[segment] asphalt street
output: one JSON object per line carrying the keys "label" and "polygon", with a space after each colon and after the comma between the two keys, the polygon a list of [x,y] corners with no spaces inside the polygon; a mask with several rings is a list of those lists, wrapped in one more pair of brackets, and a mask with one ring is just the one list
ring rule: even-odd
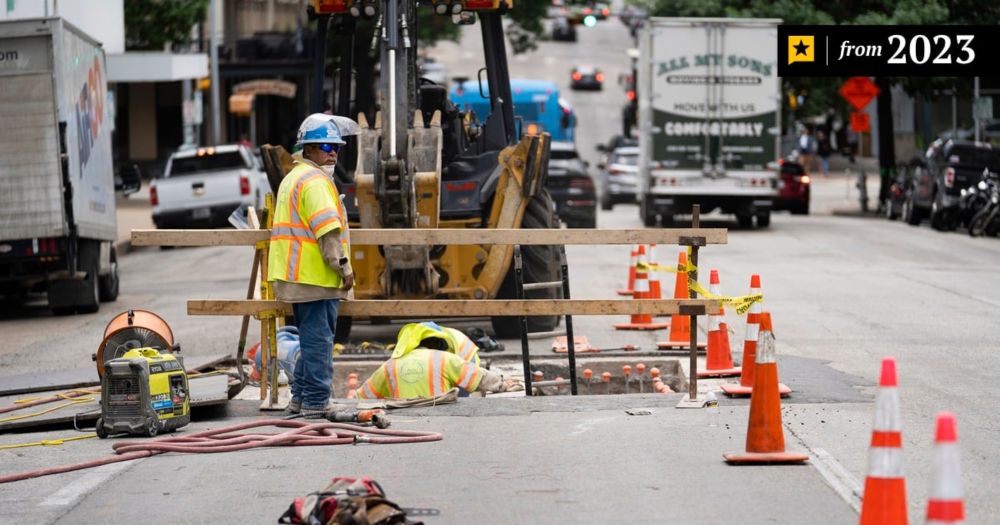
{"label": "asphalt street", "polygon": [[[787,446],[812,455],[809,467],[725,467],[720,454],[742,448],[746,428],[747,401],[724,399],[719,427],[709,427],[705,412],[673,409],[680,395],[667,396],[465,400],[455,408],[401,413],[394,422],[400,428],[442,431],[445,440],[434,444],[290,449],[193,457],[163,456],[99,469],[0,486],[0,523],[82,523],[143,521],[147,523],[273,522],[295,496],[318,490],[334,475],[372,475],[400,505],[439,509],[426,523],[653,522],[690,523],[845,523],[853,521],[866,471],[879,361],[886,354],[898,358],[908,501],[911,521],[922,521],[929,482],[934,413],[946,409],[958,414],[968,523],[1000,522],[1000,490],[993,477],[1000,467],[995,441],[1000,419],[990,400],[1000,392],[996,379],[1000,331],[994,310],[1000,306],[1000,242],[858,215],[853,179],[840,172],[815,178],[812,216],[775,215],[769,230],[740,230],[730,216],[709,215],[702,226],[730,228],[728,244],[701,249],[700,268],[720,270],[723,293],[745,293],[751,273],[762,275],[765,308],[773,313],[781,379],[795,390],[783,407]],[[245,293],[253,253],[241,246],[164,250],[139,248],[121,257],[122,293],[117,301],[88,316],[52,317],[40,301],[5,309],[0,320],[0,374],[8,375],[89,367],[107,321],[127,307],[154,310],[169,321],[185,355],[209,357],[233,353],[241,320],[237,318],[186,316],[185,300],[238,298]],[[628,33],[614,19],[580,30],[579,44],[542,43],[537,51],[511,60],[512,76],[555,80],[578,111],[578,150],[594,166],[599,158],[594,146],[618,131],[624,94],[614,81],[627,70]],[[572,293],[575,298],[612,298],[625,279],[629,247],[568,247]],[[0,450],[0,474],[103,456],[111,452],[108,443],[94,439],[52,447]],[[627,342],[647,349],[665,333],[617,333],[610,326],[617,318],[576,317],[574,327],[597,347],[617,347]],[[455,75],[475,76],[480,48],[476,38],[441,45],[432,53]],[[609,84],[600,92],[568,92],[570,68],[585,62],[604,69]],[[256,415],[247,402],[233,402],[228,409],[203,415],[191,430],[216,427]],[[642,228],[636,205],[621,205],[598,215],[601,228]],[[0,445],[72,435],[72,430],[0,434]],[[391,339],[395,326],[356,327],[355,337]],[[734,349],[743,338],[744,321],[728,312]],[[128,223],[146,228],[141,203],[128,208]],[[674,263],[676,250],[661,246],[658,262]],[[652,407],[650,416],[628,416],[625,408]],[[547,355],[549,340],[534,340],[532,352]],[[515,352],[518,341],[506,341],[508,352]],[[702,391],[718,383],[702,382]]]}

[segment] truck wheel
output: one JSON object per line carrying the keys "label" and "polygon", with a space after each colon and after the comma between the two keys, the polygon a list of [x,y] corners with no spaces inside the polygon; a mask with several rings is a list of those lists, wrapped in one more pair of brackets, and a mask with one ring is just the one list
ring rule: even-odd
{"label": "truck wheel", "polygon": [[740,227],[744,229],[751,229],[753,226],[753,215],[749,214],[735,214]]}
{"label": "truck wheel", "polygon": [[921,223],[922,215],[909,197],[903,203],[903,217],[906,223],[912,226],[917,226]]}
{"label": "truck wheel", "polygon": [[[522,256],[525,283],[549,282],[561,280],[561,269],[558,264],[560,247],[551,245],[541,246],[527,246],[522,246]],[[522,229],[546,229],[553,228],[552,199],[547,189],[542,189],[529,202],[521,225]],[[491,322],[497,338],[516,338],[520,336],[520,321],[518,317],[492,317]],[[560,316],[528,316],[528,332],[543,332],[552,331],[559,324]],[[512,263],[497,294],[497,299],[516,299],[515,269]],[[562,296],[562,288],[549,288],[524,292],[527,299],[556,299]]]}
{"label": "truck wheel", "polygon": [[770,210],[766,212],[761,214],[756,215],[757,227],[761,228],[765,228],[769,227],[771,218]]}
{"label": "truck wheel", "polygon": [[98,242],[85,241],[79,243],[79,267],[88,274],[85,281],[86,289],[78,298],[76,309],[78,313],[85,314],[98,312],[100,303],[99,268],[100,250]]}
{"label": "truck wheel", "polygon": [[610,196],[605,193],[601,196],[600,203],[601,210],[605,211],[609,211],[613,210],[614,203]]}
{"label": "truck wheel", "polygon": [[116,255],[116,250],[112,246],[110,254],[110,270],[107,275],[100,277],[99,284],[99,294],[101,302],[111,302],[116,300],[119,294],[119,282],[118,265]]}
{"label": "truck wheel", "polygon": [[[655,208],[650,207],[647,203],[646,199],[643,199],[640,203],[639,209],[640,213],[640,218],[643,222],[644,226],[649,227],[656,227],[658,224],[658,220]],[[665,222],[667,219],[666,214],[664,218]]]}
{"label": "truck wheel", "polygon": [[349,316],[342,316],[338,315],[336,325],[334,337],[335,343],[346,344],[350,339],[350,335],[353,324],[353,318]]}

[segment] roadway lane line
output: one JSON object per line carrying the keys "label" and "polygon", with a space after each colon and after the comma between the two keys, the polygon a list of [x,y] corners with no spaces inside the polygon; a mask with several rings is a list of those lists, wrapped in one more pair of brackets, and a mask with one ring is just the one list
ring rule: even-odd
{"label": "roadway lane line", "polygon": [[38,507],[49,506],[65,506],[74,505],[84,496],[115,475],[129,467],[133,464],[134,460],[105,465],[92,469],[78,480],[71,482],[39,503]]}
{"label": "roadway lane line", "polygon": [[863,491],[861,483],[835,458],[824,449],[810,447],[790,426],[785,425],[789,432],[802,447],[806,449],[810,458],[809,463],[814,466],[829,486],[856,512],[860,513],[862,495]]}

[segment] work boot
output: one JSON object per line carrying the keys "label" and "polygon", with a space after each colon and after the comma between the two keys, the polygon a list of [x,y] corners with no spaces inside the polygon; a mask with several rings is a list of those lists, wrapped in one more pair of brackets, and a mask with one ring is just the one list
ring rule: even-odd
{"label": "work boot", "polygon": [[334,403],[328,401],[327,406],[320,408],[302,407],[301,412],[302,416],[308,418],[325,417],[327,413],[337,407]]}
{"label": "work boot", "polygon": [[290,414],[299,414],[301,411],[301,400],[296,399],[292,398],[289,403],[286,410]]}

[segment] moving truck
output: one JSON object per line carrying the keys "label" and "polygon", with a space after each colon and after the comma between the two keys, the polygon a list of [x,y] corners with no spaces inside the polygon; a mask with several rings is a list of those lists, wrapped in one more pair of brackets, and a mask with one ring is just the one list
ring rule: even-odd
{"label": "moving truck", "polygon": [[[105,56],[101,45],[61,18],[47,18],[0,22],[0,208],[0,295],[26,296],[29,292],[47,292],[50,307],[57,314],[97,312],[100,301],[114,301],[118,294],[118,268],[113,243],[117,236],[115,197],[116,186],[111,149],[112,113],[107,93]],[[138,178],[133,173],[128,190],[138,189]]]}
{"label": "moving truck", "polygon": [[755,217],[758,228],[769,226],[773,198],[777,195],[779,178],[766,166],[777,158],[780,129],[780,85],[777,73],[777,26],[781,20],[710,18],[651,18],[641,33],[638,65],[640,146],[639,175],[640,216],[646,226],[672,225],[675,215],[690,213],[693,204],[700,204],[702,214],[715,210],[735,214],[742,227],[752,227]]}

